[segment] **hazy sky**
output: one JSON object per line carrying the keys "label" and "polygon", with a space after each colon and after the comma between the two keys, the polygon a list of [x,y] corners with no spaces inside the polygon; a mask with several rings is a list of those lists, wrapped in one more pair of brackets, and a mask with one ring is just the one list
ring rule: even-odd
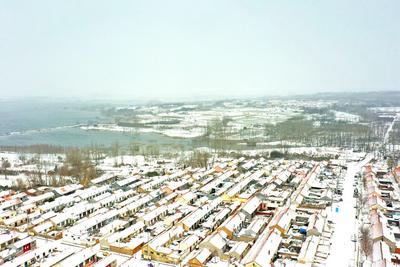
{"label": "hazy sky", "polygon": [[0,0],[0,97],[17,96],[76,96],[104,98],[144,97],[149,98],[199,97],[257,95],[302,93],[349,90],[400,90],[400,1],[368,0],[357,1],[345,0],[324,1],[320,0],[233,1],[205,0],[196,1],[184,0],[180,1],[152,0],[135,1],[65,0],[32,1]]}

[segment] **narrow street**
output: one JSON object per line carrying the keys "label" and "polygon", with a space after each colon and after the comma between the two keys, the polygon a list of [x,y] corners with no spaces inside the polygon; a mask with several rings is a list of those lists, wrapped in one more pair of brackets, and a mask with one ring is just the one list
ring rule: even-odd
{"label": "narrow street", "polygon": [[332,240],[331,253],[327,261],[327,266],[344,266],[354,266],[355,248],[356,243],[352,241],[352,235],[357,232],[356,212],[354,207],[356,203],[356,199],[353,196],[353,183],[356,173],[360,171],[362,167],[372,159],[372,155],[367,155],[366,159],[360,162],[353,162],[348,164],[346,173],[343,185],[344,189],[343,196],[343,201],[338,205],[339,209],[336,219],[335,229]]}

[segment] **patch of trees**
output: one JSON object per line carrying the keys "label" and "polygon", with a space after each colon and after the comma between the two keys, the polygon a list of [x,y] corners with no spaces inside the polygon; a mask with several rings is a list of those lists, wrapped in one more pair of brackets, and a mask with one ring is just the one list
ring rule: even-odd
{"label": "patch of trees", "polygon": [[61,167],[56,169],[56,171],[61,177],[69,176],[73,177],[80,182],[83,186],[88,186],[91,180],[102,174],[95,166],[92,162],[89,153],[79,149],[75,149],[70,151],[66,154],[66,158],[64,163]]}
{"label": "patch of trees", "polygon": [[211,149],[213,149],[215,154],[217,154],[224,151],[228,148],[230,143],[228,139],[229,135],[232,133],[231,129],[228,124],[231,120],[231,119],[227,117],[222,117],[224,118],[215,118],[208,122],[206,127],[206,131],[204,137],[207,139],[208,145]]}
{"label": "patch of trees", "polygon": [[283,152],[285,153],[275,150],[270,152],[269,157],[266,156],[266,158],[273,159],[283,158],[285,159],[292,160],[296,159],[297,160],[305,160],[324,161],[329,160],[335,158],[334,156],[326,155],[312,155],[304,153],[293,153]]}
{"label": "patch of trees", "polygon": [[285,154],[279,151],[274,150],[274,151],[271,152],[269,156],[269,158],[274,159],[280,158],[284,158],[285,156]]}
{"label": "patch of trees", "polygon": [[43,154],[59,154],[63,153],[72,148],[60,147],[62,146],[57,146],[46,144],[32,144],[34,145],[20,146],[2,146],[1,145],[0,150],[5,151],[20,153]]}
{"label": "patch of trees", "polygon": [[373,125],[369,124],[351,123],[332,121],[321,123],[317,126],[313,121],[308,120],[301,116],[298,116],[277,124],[275,125],[268,124],[264,125],[264,135],[267,141],[280,141],[282,147],[287,147],[286,142],[287,141],[300,144],[307,146],[327,146],[350,147],[357,147],[365,151],[371,151],[373,148],[373,143],[379,140],[376,130]]}
{"label": "patch of trees", "polygon": [[156,171],[150,171],[146,173],[145,176],[148,177],[155,177],[161,175]]}
{"label": "patch of trees", "polygon": [[183,158],[180,163],[184,166],[184,168],[188,167],[189,166],[195,168],[208,168],[209,164],[209,160],[211,159],[211,156],[209,152],[195,150],[188,158]]}

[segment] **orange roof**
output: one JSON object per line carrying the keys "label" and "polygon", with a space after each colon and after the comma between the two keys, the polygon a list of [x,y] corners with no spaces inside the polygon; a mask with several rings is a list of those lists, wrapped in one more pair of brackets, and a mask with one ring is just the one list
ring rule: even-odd
{"label": "orange roof", "polygon": [[217,166],[214,168],[216,172],[223,172],[223,169],[219,166]]}

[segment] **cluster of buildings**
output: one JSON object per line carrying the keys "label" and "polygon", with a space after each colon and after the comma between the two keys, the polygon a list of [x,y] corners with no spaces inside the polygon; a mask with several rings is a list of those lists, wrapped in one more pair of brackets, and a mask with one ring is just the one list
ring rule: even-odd
{"label": "cluster of buildings", "polygon": [[[400,205],[399,168],[395,168],[392,172],[388,167],[386,163],[377,161],[364,167],[362,187],[361,189],[363,209],[362,218],[362,227],[369,229],[369,240],[360,240],[360,251],[362,255],[363,266],[391,266],[400,264]],[[370,243],[370,247],[366,247],[366,243]]]}
{"label": "cluster of buildings", "polygon": [[148,266],[149,261],[182,266],[219,266],[223,265],[248,266],[269,266],[273,264],[288,263],[301,265],[323,264],[329,255],[330,241],[334,229],[331,204],[340,200],[343,164],[337,161],[317,162],[294,160],[236,159],[219,159],[212,168],[180,168],[173,162],[147,162],[140,167],[135,167],[126,172],[106,171],[104,175],[92,180],[90,186],[85,188],[79,184],[71,184],[61,187],[41,187],[22,192],[7,190],[0,192],[0,260],[7,266],[142,266]]}

